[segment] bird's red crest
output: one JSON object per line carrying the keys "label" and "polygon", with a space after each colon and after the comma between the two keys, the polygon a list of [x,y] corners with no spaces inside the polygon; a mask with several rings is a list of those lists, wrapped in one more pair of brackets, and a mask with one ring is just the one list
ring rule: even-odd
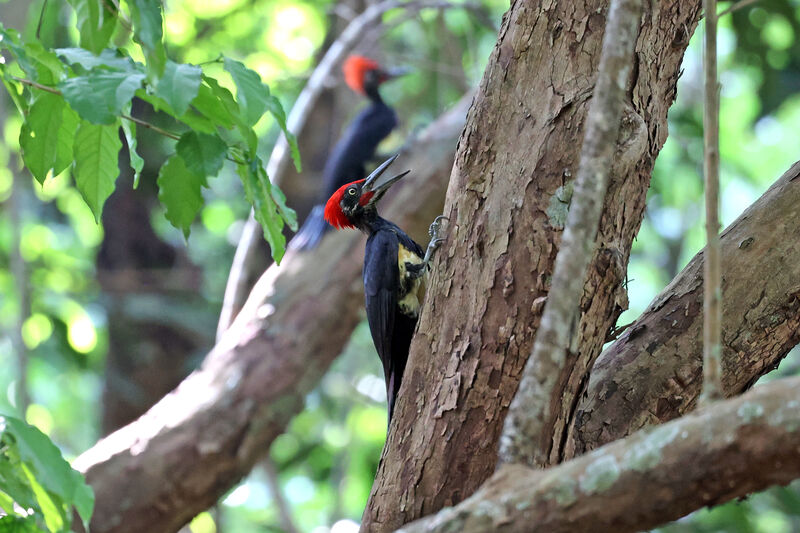
{"label": "bird's red crest", "polygon": [[[351,228],[355,227],[343,212],[340,204],[343,197],[350,186],[363,183],[366,180],[362,179],[344,185],[334,192],[327,202],[324,211],[324,219],[332,226],[338,229]],[[375,193],[367,192],[359,198],[360,205],[364,206]]]}
{"label": "bird's red crest", "polygon": [[347,85],[353,90],[364,95],[365,92],[363,83],[365,74],[367,71],[379,68],[379,64],[373,60],[363,56],[351,55],[347,59],[343,65],[343,71]]}

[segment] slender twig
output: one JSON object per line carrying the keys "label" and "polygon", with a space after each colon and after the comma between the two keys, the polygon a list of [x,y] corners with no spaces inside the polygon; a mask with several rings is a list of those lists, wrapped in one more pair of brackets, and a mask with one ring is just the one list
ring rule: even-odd
{"label": "slender twig", "polygon": [[18,307],[11,340],[17,362],[17,378],[15,400],[16,406],[23,419],[29,403],[29,396],[27,386],[28,362],[28,352],[22,336],[22,330],[24,322],[31,314],[31,308],[29,278],[27,266],[20,249],[22,232],[21,209],[23,180],[18,172],[12,171],[12,191],[8,202],[12,239],[10,255],[10,265],[15,283],[18,301]]}
{"label": "slender twig", "polygon": [[[417,10],[447,6],[459,7],[459,5],[446,0],[421,0],[406,2],[388,0],[370,6],[362,13],[353,19],[335,41],[331,45],[296,100],[287,120],[287,129],[297,136],[301,134],[309,115],[313,109],[319,96],[327,86],[327,82],[335,68],[356,45],[364,34],[366,29],[376,24],[386,12],[395,9]],[[237,246],[225,290],[217,331],[218,339],[227,330],[244,302],[250,290],[248,281],[254,277],[252,271],[259,262],[256,254],[260,233],[256,222],[251,211]],[[290,160],[287,140],[283,136],[276,141],[267,165],[267,173],[273,183],[280,185]]]}
{"label": "slender twig", "polygon": [[121,117],[125,119],[133,122],[143,127],[153,130],[153,131],[171,139],[178,140],[180,139],[180,135],[178,135],[163,129],[153,124],[137,118],[126,114],[122,114]]}
{"label": "slender twig", "polygon": [[286,533],[298,533],[300,530],[295,523],[292,514],[290,505],[283,493],[278,476],[276,466],[270,457],[266,457],[261,463],[263,469],[266,476],[269,489],[278,510],[282,529]]}
{"label": "slender twig", "polygon": [[733,4],[721,12],[717,14],[717,19],[719,19],[726,15],[734,12],[754,4],[760,0],[741,0]]}
{"label": "slender twig", "polygon": [[719,224],[719,90],[717,71],[717,50],[716,43],[717,29],[716,0],[704,0],[705,19],[704,66],[704,157],[706,232],[707,242],[704,265],[704,380],[702,400],[708,402],[718,399],[722,396],[720,369],[721,349],[721,280]]}
{"label": "slender twig", "polygon": [[41,41],[41,31],[46,10],[48,1],[44,0],[42,6],[40,13],[39,19],[37,24],[37,28],[35,34],[37,39]]}
{"label": "slender twig", "polygon": [[566,383],[565,373],[571,369],[572,347],[575,343],[580,315],[580,303],[584,288],[587,268],[596,248],[595,241],[620,125],[624,98],[633,61],[634,49],[639,27],[642,0],[611,0],[600,59],[598,76],[588,113],[575,190],[558,254],[555,261],[552,282],[532,352],[525,366],[518,390],[511,404],[500,441],[500,462],[518,462],[539,465],[548,465],[557,402],[561,400],[560,384]]}

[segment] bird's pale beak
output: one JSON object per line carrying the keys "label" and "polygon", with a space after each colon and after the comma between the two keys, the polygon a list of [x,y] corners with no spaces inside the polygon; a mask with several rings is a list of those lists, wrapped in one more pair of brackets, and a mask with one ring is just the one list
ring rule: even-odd
{"label": "bird's pale beak", "polygon": [[385,176],[383,175],[386,170],[397,158],[399,154],[396,154],[387,160],[374,170],[366,179],[362,187],[361,192],[362,196],[367,193],[372,193],[372,196],[367,204],[375,204],[391,186],[411,171],[408,170],[392,177]]}
{"label": "bird's pale beak", "polygon": [[383,77],[382,81],[386,81],[409,74],[414,70],[409,67],[394,67],[383,70]]}

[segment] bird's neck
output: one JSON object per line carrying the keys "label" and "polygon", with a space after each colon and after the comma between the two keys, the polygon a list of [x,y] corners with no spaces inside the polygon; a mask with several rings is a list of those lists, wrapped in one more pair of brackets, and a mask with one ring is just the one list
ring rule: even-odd
{"label": "bird's neck", "polygon": [[380,104],[384,102],[383,101],[380,95],[379,90],[379,85],[375,84],[365,84],[364,88],[366,96],[374,103]]}
{"label": "bird's neck", "polygon": [[370,235],[378,231],[392,226],[392,223],[378,215],[374,208],[363,212],[354,223],[355,227],[367,235]]}

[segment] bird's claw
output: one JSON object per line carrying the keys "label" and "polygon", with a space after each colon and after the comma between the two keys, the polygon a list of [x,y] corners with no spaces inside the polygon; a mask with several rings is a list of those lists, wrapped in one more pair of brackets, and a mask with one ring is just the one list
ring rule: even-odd
{"label": "bird's claw", "polygon": [[442,229],[441,220],[449,220],[449,217],[443,215],[439,215],[434,220],[429,227],[429,234],[431,238],[428,245],[423,262],[427,266],[430,262],[433,254],[438,247],[445,241],[445,237],[439,235]]}
{"label": "bird's claw", "polygon": [[430,225],[428,233],[431,238],[440,242],[444,239],[443,238],[439,238],[438,235],[441,228],[441,220],[448,220],[449,222],[449,217],[442,215],[438,215]]}

